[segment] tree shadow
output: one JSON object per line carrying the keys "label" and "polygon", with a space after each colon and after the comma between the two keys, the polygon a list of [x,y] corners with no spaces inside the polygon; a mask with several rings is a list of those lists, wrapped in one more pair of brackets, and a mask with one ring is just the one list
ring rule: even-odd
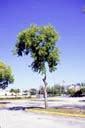
{"label": "tree shadow", "polygon": [[18,111],[16,110],[21,110],[25,111],[27,108],[27,110],[32,109],[38,109],[36,108],[41,109],[45,109],[42,107],[33,107],[35,106],[29,107],[18,106],[14,106],[14,107],[5,108],[8,110],[13,110]]}
{"label": "tree shadow", "polygon": [[3,102],[0,101],[0,104],[9,104],[11,102],[5,102],[1,101]]}

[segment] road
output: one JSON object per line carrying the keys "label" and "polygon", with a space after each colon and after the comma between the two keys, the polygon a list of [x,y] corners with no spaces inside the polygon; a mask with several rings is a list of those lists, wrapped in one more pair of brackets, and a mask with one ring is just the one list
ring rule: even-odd
{"label": "road", "polygon": [[36,114],[30,112],[26,112],[21,110],[17,111],[13,110],[0,110],[0,128],[85,128],[85,119],[68,117],[67,118],[65,117],[57,116],[55,117],[46,115]]}

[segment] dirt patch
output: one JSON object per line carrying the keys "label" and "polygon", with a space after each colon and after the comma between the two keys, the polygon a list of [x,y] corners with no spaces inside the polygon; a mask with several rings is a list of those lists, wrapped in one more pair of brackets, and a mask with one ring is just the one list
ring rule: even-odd
{"label": "dirt patch", "polygon": [[0,104],[0,109],[1,109],[6,107],[6,104]]}

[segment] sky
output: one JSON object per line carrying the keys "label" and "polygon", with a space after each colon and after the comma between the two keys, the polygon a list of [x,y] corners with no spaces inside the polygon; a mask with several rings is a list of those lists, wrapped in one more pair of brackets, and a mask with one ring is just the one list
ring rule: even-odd
{"label": "sky", "polygon": [[56,30],[59,34],[59,40],[60,41],[56,42],[56,46],[59,47],[60,51],[60,62],[58,66],[56,71],[52,73],[47,72],[47,77],[48,85],[53,85],[57,83],[63,84],[66,85],[70,84],[75,83],[85,82],[85,13],[82,12],[82,8],[85,7],[85,0],[0,0],[0,60],[7,64],[11,66],[14,76],[15,80],[14,84],[10,85],[9,84],[9,88],[19,88],[24,89],[35,88],[39,88],[40,85],[43,85],[42,78],[42,77],[44,77],[39,74],[32,71],[28,66],[30,64],[31,60],[30,56],[18,57],[13,55],[12,50],[13,50],[16,43],[18,33],[28,27],[32,24],[36,24],[40,26],[45,25],[52,24]]}

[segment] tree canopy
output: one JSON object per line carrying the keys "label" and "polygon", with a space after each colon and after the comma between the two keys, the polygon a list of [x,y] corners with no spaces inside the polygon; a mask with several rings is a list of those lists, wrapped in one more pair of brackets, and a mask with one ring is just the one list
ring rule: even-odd
{"label": "tree canopy", "polygon": [[16,94],[20,93],[20,89],[18,87],[17,89],[11,88],[10,91],[11,93],[15,93]]}
{"label": "tree canopy", "polygon": [[13,83],[14,79],[13,74],[12,76],[12,72],[10,66],[7,65],[0,61],[0,88],[5,89],[8,85],[9,84]]}
{"label": "tree canopy", "polygon": [[56,41],[57,41],[59,36],[58,35],[58,34],[55,30],[51,25],[43,26],[40,27],[35,25],[33,25],[28,28],[20,32],[18,36],[17,42],[15,47],[15,51],[18,56],[28,55],[30,52],[30,54],[33,59],[33,61],[30,66],[31,66],[32,70],[39,73],[45,74],[46,72],[46,65],[45,65],[47,62],[49,69],[50,73],[51,72],[55,70],[57,65],[58,65],[59,61],[59,51],[57,47],[56,46]]}
{"label": "tree canopy", "polygon": [[30,91],[30,95],[36,95],[37,93],[37,89],[33,88],[31,88]]}

